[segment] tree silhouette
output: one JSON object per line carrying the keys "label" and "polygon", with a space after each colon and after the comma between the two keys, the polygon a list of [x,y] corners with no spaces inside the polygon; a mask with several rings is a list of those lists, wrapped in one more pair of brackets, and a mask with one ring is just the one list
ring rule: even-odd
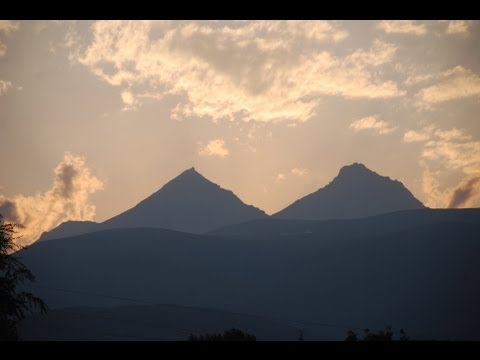
{"label": "tree silhouette", "polygon": [[256,341],[256,336],[252,334],[245,333],[238,329],[232,328],[231,330],[227,330],[222,334],[212,334],[198,335],[190,334],[188,340],[191,341]]}
{"label": "tree silhouette", "polygon": [[[370,331],[368,328],[364,330],[364,337],[360,339],[354,331],[350,330],[347,332],[347,336],[345,340],[346,341],[391,341],[395,340],[394,337],[394,333],[391,326],[387,326],[384,330],[380,330],[375,333]],[[405,341],[409,340],[405,333],[404,329],[400,329],[400,334],[399,341]]]}
{"label": "tree silhouette", "polygon": [[20,238],[15,236],[16,232],[15,228],[21,228],[20,225],[4,222],[2,215],[0,213],[0,340],[4,341],[9,340],[14,341],[19,339],[17,331],[17,323],[21,320],[25,318],[26,313],[31,312],[34,308],[38,308],[42,313],[46,313],[47,307],[43,301],[29,292],[23,291],[17,292],[17,286],[28,281],[34,281],[35,277],[31,272],[20,260],[15,252],[25,247],[15,244],[14,240]]}

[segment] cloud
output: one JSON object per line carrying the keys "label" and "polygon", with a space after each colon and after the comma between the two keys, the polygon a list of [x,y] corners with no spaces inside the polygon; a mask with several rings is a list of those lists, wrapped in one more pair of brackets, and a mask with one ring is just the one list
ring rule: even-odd
{"label": "cloud", "polygon": [[4,57],[6,55],[7,49],[6,45],[2,42],[0,40],[0,58]]}
{"label": "cloud", "polygon": [[480,176],[477,176],[464,180],[453,193],[452,197],[448,206],[450,208],[458,208],[468,204],[470,201],[480,193]]}
{"label": "cloud", "polygon": [[89,196],[104,187],[104,183],[92,174],[83,158],[66,152],[62,161],[53,169],[54,175],[52,188],[45,192],[36,194],[32,196],[17,195],[10,199],[0,195],[0,211],[7,221],[23,224],[26,228],[19,233],[23,236],[19,241],[24,245],[34,242],[45,231],[49,231],[63,222],[71,220],[93,220],[95,213],[95,206],[89,202]]}
{"label": "cloud", "polygon": [[203,156],[214,156],[219,157],[223,159],[229,155],[229,151],[226,147],[226,144],[224,140],[220,139],[214,139],[216,140],[211,140],[207,145],[203,147],[203,145],[199,150],[199,154]]}
{"label": "cloud", "polygon": [[304,176],[308,173],[308,169],[304,168],[294,168],[292,169],[291,170],[291,174],[295,176],[300,177]]}
{"label": "cloud", "polygon": [[421,74],[419,75],[412,75],[408,76],[406,80],[404,82],[405,85],[409,86],[418,84],[424,82],[428,81],[434,78],[434,75],[432,74]]}
{"label": "cloud", "polygon": [[387,33],[404,34],[411,34],[419,36],[427,34],[427,30],[425,24],[419,24],[415,21],[411,20],[384,20],[378,23],[377,27]]}
{"label": "cloud", "polygon": [[405,132],[403,139],[406,142],[419,142],[428,140],[430,136],[428,133],[424,132],[419,132],[412,130],[408,130],[410,131]]}
{"label": "cloud", "polygon": [[137,108],[139,102],[138,101],[133,93],[129,91],[123,91],[121,94],[121,98],[124,105],[123,111],[127,111],[134,110]]}
{"label": "cloud", "polygon": [[215,121],[239,119],[246,121],[269,122],[303,122],[313,118],[320,96],[338,96],[346,98],[390,98],[405,95],[394,81],[383,79],[377,67],[390,63],[396,52],[396,46],[376,39],[370,48],[357,50],[343,56],[337,56],[324,49],[326,45],[337,43],[349,35],[333,22],[321,21],[252,21],[222,22],[200,21],[194,22],[172,21],[98,21],[91,26],[92,41],[84,46],[76,44],[72,53],[77,62],[85,66],[100,79],[112,85],[127,89],[134,96],[140,94],[152,96],[175,95],[181,99],[172,112],[172,118],[178,120],[186,116],[206,117]]}
{"label": "cloud", "polygon": [[463,35],[467,35],[469,32],[469,27],[471,26],[472,22],[467,20],[450,20],[446,21],[442,21],[448,23],[446,31],[447,34],[452,34],[456,35],[460,34]]}
{"label": "cloud", "polygon": [[[435,130],[434,135],[440,139],[448,141],[459,140],[469,140],[473,138],[469,135],[465,134],[463,130],[460,130],[456,128],[453,128],[449,130],[443,130],[439,129]],[[433,128],[428,128],[431,129]]]}
{"label": "cloud", "polygon": [[429,107],[433,104],[468,97],[480,97],[480,77],[472,71],[461,66],[457,66],[438,75],[439,82],[437,84],[429,86],[420,90],[416,95],[419,106]]}
{"label": "cloud", "polygon": [[457,170],[470,175],[480,171],[480,141],[470,140],[465,140],[470,138],[464,134],[462,138],[458,137],[445,139],[440,137],[441,136],[435,133],[435,138],[429,141],[425,144],[421,155],[424,160],[434,161],[451,170]]}
{"label": "cloud", "polygon": [[0,96],[1,96],[7,93],[7,92],[12,85],[13,84],[9,81],[0,80]]}
{"label": "cloud", "polygon": [[2,32],[6,34],[9,34],[19,30],[20,26],[20,22],[9,20],[0,20],[0,32]]}
{"label": "cloud", "polygon": [[282,173],[281,173],[277,174],[277,175],[275,179],[276,182],[282,181],[286,179],[286,175]]}
{"label": "cloud", "polygon": [[379,120],[377,116],[368,116],[354,121],[350,124],[350,128],[357,132],[360,131],[368,130],[380,135],[387,134],[395,130],[396,128],[391,126],[386,122],[382,120]]}
{"label": "cloud", "polygon": [[435,141],[429,143],[429,145],[436,144],[438,140],[444,140],[448,141],[459,140],[470,140],[473,138],[469,135],[468,135],[462,130],[455,128],[455,127],[449,130],[443,130],[439,129],[432,125],[425,127],[418,131],[410,130],[405,133],[403,138],[405,142],[415,142],[426,141],[431,139],[435,139]]}
{"label": "cloud", "polygon": [[5,220],[16,221],[17,218],[18,220],[18,214],[17,212],[15,203],[7,198],[0,194],[0,214]]}
{"label": "cloud", "polygon": [[[452,128],[448,130],[444,130],[431,125],[418,131],[408,130],[404,135],[405,142],[422,141],[423,145],[419,162],[423,170],[422,181],[422,189],[426,196],[425,205],[433,207],[457,207],[473,204],[479,200],[478,193],[480,185],[476,179],[480,177],[480,141],[467,134],[462,129]],[[441,183],[451,183],[454,176],[460,179],[456,184],[448,186]]]}
{"label": "cloud", "polygon": [[425,196],[423,203],[428,207],[437,208],[445,208],[447,205],[451,197],[450,193],[450,189],[443,189],[438,178],[438,170],[435,174],[428,166],[424,160],[420,160],[421,167],[423,168],[422,179],[422,190]]}

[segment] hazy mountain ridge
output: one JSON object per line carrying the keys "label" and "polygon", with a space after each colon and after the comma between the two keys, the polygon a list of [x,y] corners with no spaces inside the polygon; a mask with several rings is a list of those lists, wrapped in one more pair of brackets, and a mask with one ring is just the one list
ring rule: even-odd
{"label": "hazy mountain ridge", "polygon": [[446,222],[467,223],[480,224],[480,208],[464,209],[426,209],[403,210],[385,214],[356,219],[316,220],[299,220],[271,218],[261,220],[255,220],[218,229],[210,232],[211,235],[220,236],[253,237],[271,237],[295,235],[300,236],[314,236],[324,234],[332,236],[369,236],[392,232],[396,232],[418,226]]}

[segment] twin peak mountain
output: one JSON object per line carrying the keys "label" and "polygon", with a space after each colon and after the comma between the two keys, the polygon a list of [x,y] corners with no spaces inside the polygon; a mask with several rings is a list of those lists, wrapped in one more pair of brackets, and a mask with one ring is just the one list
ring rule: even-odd
{"label": "twin peak mountain", "polygon": [[[43,233],[39,240],[47,240],[72,236],[107,229],[140,227],[161,228],[193,233],[205,233],[226,226],[269,217],[265,212],[253,206],[243,203],[232,191],[226,190],[205,178],[192,167],[166,184],[159,190],[130,209],[102,223],[83,221],[69,221],[48,232]],[[296,201],[271,217],[282,219],[317,220],[358,218],[401,210],[425,208],[401,182],[377,174],[359,163],[355,163],[341,168],[339,174],[326,186]]]}

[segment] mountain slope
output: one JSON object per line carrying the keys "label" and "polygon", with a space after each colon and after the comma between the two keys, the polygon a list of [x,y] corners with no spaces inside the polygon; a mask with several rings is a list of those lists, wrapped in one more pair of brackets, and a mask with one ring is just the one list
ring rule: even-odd
{"label": "mountain slope", "polygon": [[284,209],[273,215],[274,218],[319,220],[324,219],[344,219],[364,217],[401,210],[425,208],[423,204],[413,196],[409,190],[400,182],[380,175],[368,169],[362,164],[355,163],[341,168],[337,177],[323,188],[296,201]]}
{"label": "mountain slope", "polygon": [[[480,231],[479,211],[471,222],[461,222],[448,215],[443,221],[422,224],[404,225],[402,230],[391,231],[385,226],[379,233],[341,232],[352,223],[366,220],[345,220],[343,226],[303,235],[293,233],[282,236],[245,237],[206,236],[158,229],[123,229],[107,230],[80,236],[37,243],[20,253],[23,261],[37,277],[37,283],[28,287],[55,309],[71,306],[116,306],[132,304],[132,301],[213,308],[299,322],[306,339],[343,339],[349,327],[379,329],[389,324],[406,330],[408,335],[417,339],[463,339],[480,340],[480,331],[478,327],[480,292],[478,285],[480,278],[480,242],[477,235]],[[366,225],[356,225],[358,229],[369,228],[368,221]],[[320,324],[334,324],[339,326],[324,326]],[[336,222],[325,221],[325,226]]]}
{"label": "mountain slope", "polygon": [[161,228],[194,233],[201,233],[213,230],[217,228],[246,221],[268,217],[263,211],[253,206],[244,204],[232,191],[226,190],[205,178],[193,168],[185,171],[165,185],[159,190],[132,208],[102,223],[72,221],[64,223],[52,230],[43,234],[39,240],[50,240],[56,238],[68,237],[101,230],[118,228],[145,227]]}
{"label": "mountain slope", "polygon": [[267,217],[265,213],[257,208],[245,204],[232,192],[224,189],[205,178],[193,168],[187,170],[165,185],[161,189],[132,208],[102,223],[102,228],[135,227],[156,227],[194,233],[202,233],[217,228],[223,224],[232,224],[244,222],[249,220]]}
{"label": "mountain slope", "polygon": [[219,236],[251,238],[275,238],[288,236],[330,238],[347,238],[375,236],[390,233],[394,233],[407,229],[424,225],[445,223],[446,222],[480,224],[480,208],[460,209],[425,209],[403,210],[369,217],[352,219],[320,220],[297,220],[272,218],[255,220],[239,224],[232,225],[212,231],[208,234]]}
{"label": "mountain slope", "polygon": [[234,328],[256,335],[257,340],[298,340],[299,329],[287,324],[283,324],[267,318],[238,313],[227,312],[214,309],[187,307],[171,305],[129,305],[109,308],[83,307],[75,307],[49,311],[48,315],[41,315],[37,314],[29,316],[20,323],[19,332],[23,340],[30,341],[96,341],[100,340],[109,341],[178,341],[187,340],[190,334],[222,333],[226,330]]}
{"label": "mountain slope", "polygon": [[98,223],[90,221],[68,221],[64,222],[57,227],[47,232],[42,233],[42,234],[38,241],[49,240],[58,238],[67,237],[93,232],[101,229],[101,225]]}

